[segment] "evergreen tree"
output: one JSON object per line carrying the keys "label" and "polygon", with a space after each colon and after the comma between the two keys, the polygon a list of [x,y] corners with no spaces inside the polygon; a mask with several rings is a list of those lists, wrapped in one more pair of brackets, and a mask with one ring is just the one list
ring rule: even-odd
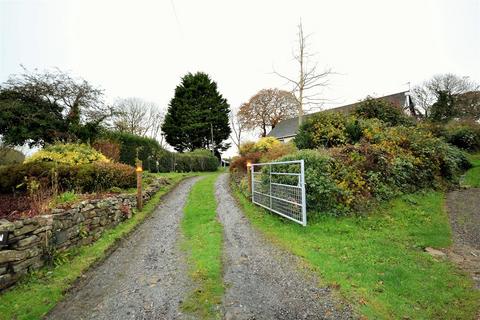
{"label": "evergreen tree", "polygon": [[438,122],[447,122],[453,118],[457,115],[455,103],[453,95],[446,91],[441,90],[437,92],[438,99],[431,107],[429,118],[431,121]]}
{"label": "evergreen tree", "polygon": [[198,71],[196,74],[189,73],[182,78],[181,84],[176,87],[174,97],[170,102],[169,107],[161,130],[165,133],[165,140],[179,152],[188,151],[192,151],[199,148],[212,148],[212,130],[213,132],[213,149],[217,155],[219,151],[225,151],[229,146],[225,141],[229,136],[231,132],[229,124],[229,116],[230,108],[226,99],[218,92],[216,83],[206,74]]}

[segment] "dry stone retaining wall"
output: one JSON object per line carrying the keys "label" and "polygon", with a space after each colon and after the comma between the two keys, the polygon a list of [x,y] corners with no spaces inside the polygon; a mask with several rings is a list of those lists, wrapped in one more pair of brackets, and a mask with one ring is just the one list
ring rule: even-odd
{"label": "dry stone retaining wall", "polygon": [[[16,282],[23,275],[38,268],[42,267],[54,251],[62,251],[74,246],[90,244],[98,239],[105,230],[113,227],[132,216],[132,210],[136,205],[136,199],[134,194],[119,194],[102,199],[86,200],[78,203],[67,209],[53,209],[47,214],[34,217],[9,221],[4,219],[0,220],[0,234],[8,235],[7,243],[0,246],[0,291]],[[143,195],[144,201],[148,201],[162,186],[169,183],[164,179],[157,179],[144,190]]]}

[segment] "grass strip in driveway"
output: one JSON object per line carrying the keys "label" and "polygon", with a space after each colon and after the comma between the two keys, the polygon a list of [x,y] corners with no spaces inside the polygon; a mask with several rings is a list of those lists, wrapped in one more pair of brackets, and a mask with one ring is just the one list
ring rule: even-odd
{"label": "grass strip in driveway", "polygon": [[432,191],[403,196],[388,203],[366,217],[326,217],[317,222],[304,227],[268,213],[253,204],[233,187],[235,195],[249,220],[272,241],[304,259],[332,288],[338,288],[340,293],[355,306],[359,313],[371,319],[474,319],[480,303],[480,293],[474,289],[470,278],[445,259],[433,257],[423,251],[424,247],[445,247],[451,245],[451,234],[447,216],[444,210],[444,193]]}
{"label": "grass strip in driveway", "polygon": [[222,275],[222,262],[223,230],[222,225],[218,222],[216,212],[215,183],[220,173],[215,173],[208,176],[197,182],[192,188],[188,197],[181,226],[184,237],[183,246],[187,253],[190,275],[195,283],[195,288],[182,304],[182,309],[187,312],[195,314],[197,318],[208,319],[215,319],[220,317],[220,307],[224,290]]}
{"label": "grass strip in driveway", "polygon": [[182,180],[195,174],[170,174],[165,175],[159,174],[168,178],[171,184],[163,187],[145,204],[143,210],[133,215],[131,219],[125,221],[115,227],[104,232],[100,239],[90,245],[69,250],[70,258],[68,262],[53,268],[44,268],[31,274],[14,287],[0,294],[0,319],[40,319],[64,297],[65,291],[69,289],[74,281],[84,273],[93,264],[104,259],[117,242],[126,236],[153,211],[160,201],[162,196],[172,189]]}

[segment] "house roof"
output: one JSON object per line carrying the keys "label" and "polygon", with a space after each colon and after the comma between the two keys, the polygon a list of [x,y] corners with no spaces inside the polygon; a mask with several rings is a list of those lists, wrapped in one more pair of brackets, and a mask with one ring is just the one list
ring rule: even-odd
{"label": "house roof", "polygon": [[[295,136],[298,130],[298,117],[288,119],[280,122],[269,132],[267,136],[271,136],[279,138],[284,138],[291,137]],[[384,96],[377,98],[385,100],[397,106],[402,107],[412,103],[407,91],[397,93],[393,94]],[[324,112],[334,112],[349,113],[362,102],[360,101],[358,102],[338,107],[320,111],[315,113],[305,115],[304,118],[307,118],[319,113]]]}

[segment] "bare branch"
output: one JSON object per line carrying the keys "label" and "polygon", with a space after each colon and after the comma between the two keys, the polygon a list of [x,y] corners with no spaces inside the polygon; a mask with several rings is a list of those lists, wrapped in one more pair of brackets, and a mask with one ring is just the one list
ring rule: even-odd
{"label": "bare branch", "polygon": [[274,70],[273,73],[281,78],[286,80],[293,85],[292,93],[294,94],[297,104],[299,122],[301,125],[304,112],[304,106],[311,104],[318,104],[326,100],[324,99],[313,98],[320,93],[317,92],[312,94],[307,92],[315,90],[328,86],[329,83],[327,77],[332,74],[331,69],[326,69],[320,73],[317,71],[318,65],[316,62],[313,66],[309,66],[309,58],[313,57],[316,54],[309,53],[307,41],[312,34],[305,35],[303,31],[303,26],[301,21],[299,22],[297,36],[297,51],[293,53],[294,60],[299,64],[299,73],[298,80],[294,80],[292,77],[286,76]]}

